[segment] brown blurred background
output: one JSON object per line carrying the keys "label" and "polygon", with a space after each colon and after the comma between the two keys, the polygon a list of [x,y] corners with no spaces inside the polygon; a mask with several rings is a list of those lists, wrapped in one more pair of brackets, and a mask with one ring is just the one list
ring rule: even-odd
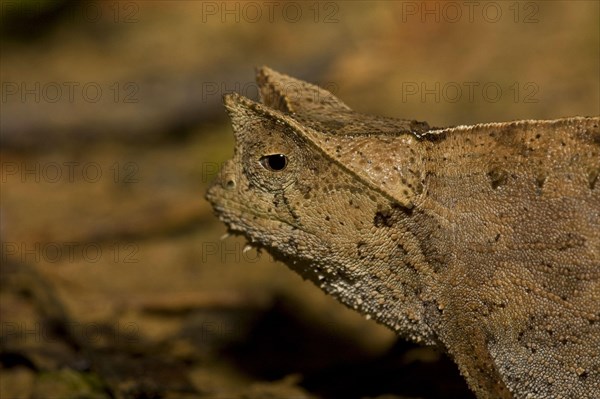
{"label": "brown blurred background", "polygon": [[89,1],[53,1],[0,1],[2,187],[1,191],[0,398],[440,398],[471,397],[452,362],[436,351],[399,341],[387,330],[344,308],[265,254],[243,253],[243,239],[219,239],[226,229],[216,220],[202,195],[221,164],[232,154],[233,138],[220,96],[233,90],[255,99],[254,67],[264,65],[326,87],[358,111],[427,121],[434,126],[600,114],[600,13],[598,1],[385,2]]}

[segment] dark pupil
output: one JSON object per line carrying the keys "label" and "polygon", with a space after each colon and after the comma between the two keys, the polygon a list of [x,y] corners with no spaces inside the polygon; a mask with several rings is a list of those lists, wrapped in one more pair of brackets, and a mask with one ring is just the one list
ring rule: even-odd
{"label": "dark pupil", "polygon": [[261,160],[263,165],[270,169],[274,171],[278,171],[282,170],[286,167],[287,163],[287,159],[285,155],[281,154],[274,154],[272,155],[264,156]]}

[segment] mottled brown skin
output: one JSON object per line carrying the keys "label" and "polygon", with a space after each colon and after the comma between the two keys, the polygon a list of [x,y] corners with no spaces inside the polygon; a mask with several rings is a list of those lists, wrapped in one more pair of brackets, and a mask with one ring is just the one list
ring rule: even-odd
{"label": "mottled brown skin", "polygon": [[[234,94],[224,97],[236,138],[235,154],[206,195],[215,210],[231,231],[244,234],[253,245],[262,247],[345,304],[414,341],[443,347],[455,361],[478,398],[600,398],[600,119],[576,117],[549,121],[525,121],[432,129],[426,123],[357,114],[327,91],[262,67],[258,74],[262,105]],[[286,156],[285,168],[279,170],[281,155]]]}

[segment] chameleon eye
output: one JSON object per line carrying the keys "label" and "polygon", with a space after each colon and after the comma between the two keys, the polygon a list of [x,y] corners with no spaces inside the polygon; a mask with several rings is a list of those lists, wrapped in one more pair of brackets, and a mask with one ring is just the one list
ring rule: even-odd
{"label": "chameleon eye", "polygon": [[283,154],[272,154],[261,157],[260,162],[262,166],[269,170],[274,171],[281,171],[286,168],[288,161],[287,157]]}

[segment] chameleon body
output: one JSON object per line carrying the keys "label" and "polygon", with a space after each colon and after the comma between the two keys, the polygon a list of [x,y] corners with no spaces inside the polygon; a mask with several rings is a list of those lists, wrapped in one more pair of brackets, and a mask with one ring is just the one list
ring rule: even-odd
{"label": "chameleon body", "polygon": [[480,398],[600,398],[600,117],[576,117],[544,121],[532,120],[432,129],[427,123],[359,114],[324,89],[263,67],[256,73],[262,102],[255,102],[234,93],[223,98],[233,125],[236,144],[233,159],[227,162],[206,195],[221,220],[234,232],[244,234],[251,244],[265,249],[338,300],[413,341],[442,347],[455,361],[471,389]]}

